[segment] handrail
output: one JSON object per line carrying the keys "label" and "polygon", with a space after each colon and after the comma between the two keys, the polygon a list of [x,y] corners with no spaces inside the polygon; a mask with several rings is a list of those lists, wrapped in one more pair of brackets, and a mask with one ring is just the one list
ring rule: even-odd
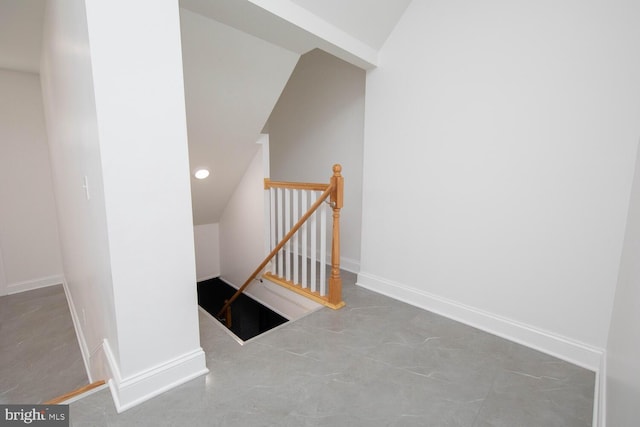
{"label": "handrail", "polygon": [[273,181],[268,178],[264,178],[264,186],[265,190],[272,188],[282,188],[302,190],[325,191],[331,184],[317,183],[307,183],[295,182],[277,181]]}
{"label": "handrail", "polygon": [[256,269],[242,286],[237,291],[224,305],[215,317],[220,318],[230,306],[243,292],[253,281],[271,260],[295,234],[309,218],[327,198],[333,194],[336,187],[336,180],[332,179],[331,182],[320,196],[310,208],[267,256]]}

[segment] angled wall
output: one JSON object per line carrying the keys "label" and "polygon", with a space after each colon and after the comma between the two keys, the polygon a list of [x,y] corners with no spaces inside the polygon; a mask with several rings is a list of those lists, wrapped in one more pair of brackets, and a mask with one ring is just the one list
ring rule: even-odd
{"label": "angled wall", "polygon": [[418,0],[412,2],[380,53],[380,66],[367,74],[365,121],[362,253],[359,284],[519,341],[596,370],[606,344],[620,259],[637,143],[640,133],[640,30],[633,18],[640,13],[639,4],[625,1],[544,1],[531,3]]}
{"label": "angled wall", "polygon": [[223,211],[259,147],[255,144],[298,59],[298,55],[208,18],[181,8],[181,24],[186,104],[190,162],[191,168],[208,167],[212,175],[204,180],[192,179],[193,218],[196,225],[219,223]]}
{"label": "angled wall", "polygon": [[354,272],[359,272],[362,210],[362,165],[364,132],[365,72],[327,53],[316,49],[302,56],[271,115],[268,124],[270,139],[270,160],[271,180],[327,183],[331,177],[333,164],[340,163],[343,168],[342,174],[345,179],[344,207],[341,211],[341,267]]}
{"label": "angled wall", "polygon": [[94,379],[108,378],[116,408],[122,411],[205,372],[204,354],[199,344],[194,248],[180,38],[180,26],[177,0],[127,2],[123,1],[49,1],[46,19],[42,77],[60,226],[66,283],[76,325],[84,342],[82,348]]}
{"label": "angled wall", "polygon": [[606,386],[606,426],[634,426],[640,418],[640,371],[637,366],[640,359],[640,299],[640,246],[640,150],[638,152],[624,244],[607,347]]}

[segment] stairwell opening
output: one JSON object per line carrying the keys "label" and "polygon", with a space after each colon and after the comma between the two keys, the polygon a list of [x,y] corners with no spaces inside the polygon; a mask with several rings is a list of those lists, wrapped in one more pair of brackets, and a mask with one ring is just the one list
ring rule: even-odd
{"label": "stairwell opening", "polygon": [[289,320],[256,300],[245,294],[240,295],[236,301],[232,304],[230,324],[216,317],[217,313],[221,310],[226,300],[230,299],[237,290],[219,278],[214,278],[197,283],[198,297],[198,305],[205,311],[217,322],[223,326],[236,337],[239,342],[245,342],[289,321]]}

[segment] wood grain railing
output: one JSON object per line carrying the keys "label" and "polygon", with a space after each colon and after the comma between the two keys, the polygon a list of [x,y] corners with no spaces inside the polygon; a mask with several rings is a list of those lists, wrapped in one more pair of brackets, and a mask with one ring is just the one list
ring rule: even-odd
{"label": "wood grain railing", "polygon": [[[288,191],[300,190],[304,193],[302,206],[306,206],[306,192],[322,192],[283,237],[284,226],[289,227],[292,218],[296,221],[298,203],[293,204],[293,210],[288,203],[285,216],[277,220],[272,196],[271,211],[271,239],[278,242],[240,288],[224,305],[217,315],[220,320],[226,318],[231,305],[276,256],[280,268],[274,265],[271,271],[263,275],[271,281],[333,309],[338,309],[346,305],[342,300],[342,283],[340,275],[340,211],[343,206],[344,179],[341,174],[342,169],[340,165],[336,164],[329,184],[299,183],[272,181],[265,178],[265,190],[271,191],[282,190],[288,196]],[[331,268],[327,288],[321,285],[319,290],[314,286],[310,287],[307,280],[301,280],[296,267],[301,264],[304,273],[302,277],[306,277],[307,256],[306,223],[311,218],[315,221],[315,212],[328,200],[333,212],[333,221],[331,238]],[[311,278],[310,282],[315,283],[316,262],[315,255],[316,247],[315,234],[311,232]],[[324,275],[326,253],[321,246],[320,272],[323,279]],[[297,242],[291,247],[290,243],[292,238],[299,237],[300,228],[304,228],[302,243]],[[285,256],[295,260],[293,276],[285,261]],[[285,275],[280,274],[286,270]]]}

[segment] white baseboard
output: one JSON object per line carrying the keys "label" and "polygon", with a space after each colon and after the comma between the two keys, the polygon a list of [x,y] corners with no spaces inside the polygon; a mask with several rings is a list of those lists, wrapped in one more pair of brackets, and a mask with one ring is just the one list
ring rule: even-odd
{"label": "white baseboard", "polygon": [[607,373],[606,364],[607,357],[605,352],[602,358],[600,367],[596,374],[596,378],[594,402],[594,412],[592,425],[595,427],[606,427],[606,407],[607,389],[606,384],[607,380],[606,371]]}
{"label": "white baseboard", "polygon": [[358,274],[360,270],[360,262],[357,260],[349,258],[344,257],[340,257],[340,268],[355,274]]}
{"label": "white baseboard", "polygon": [[205,353],[199,348],[161,364],[126,378],[122,378],[118,365],[106,338],[103,343],[103,349],[110,373],[108,382],[117,412],[120,413],[169,390],[209,372],[205,363]]}
{"label": "white baseboard", "polygon": [[196,281],[199,282],[216,278],[220,276],[220,274],[216,274],[214,275],[210,275],[202,277],[197,278]]}
{"label": "white baseboard", "polygon": [[62,284],[63,282],[63,277],[59,275],[55,275],[11,284],[7,284],[7,294],[10,295],[31,290],[33,290],[50,286]]}
{"label": "white baseboard", "polygon": [[604,350],[546,331],[506,318],[453,301],[370,274],[362,272],[358,274],[357,285],[426,310],[433,312],[529,347],[590,370],[596,372],[600,369]]}
{"label": "white baseboard", "polygon": [[92,377],[90,359],[91,361],[91,355],[77,311],[66,280],[62,281],[65,294],[69,307],[72,320],[81,352],[87,375],[91,384],[96,380]]}

